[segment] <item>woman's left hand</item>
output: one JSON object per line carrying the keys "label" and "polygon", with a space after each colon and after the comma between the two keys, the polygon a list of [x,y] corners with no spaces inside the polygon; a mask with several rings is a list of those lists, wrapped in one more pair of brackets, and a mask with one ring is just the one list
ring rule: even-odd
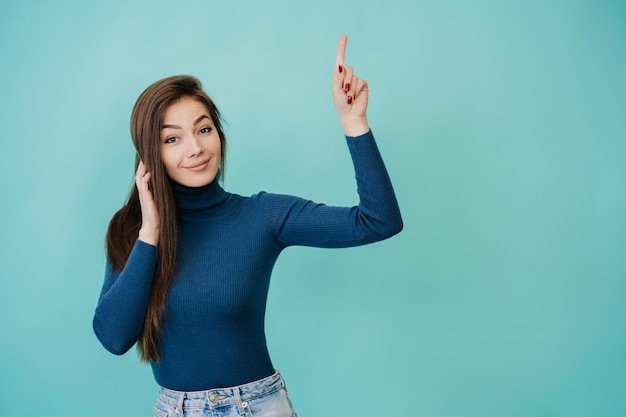
{"label": "woman's left hand", "polygon": [[369,130],[366,114],[366,110],[368,102],[368,86],[366,81],[355,76],[353,68],[344,66],[345,53],[347,41],[347,37],[344,34],[340,39],[336,55],[336,60],[332,84],[332,90],[335,107],[345,134],[348,136],[358,136],[365,133]]}

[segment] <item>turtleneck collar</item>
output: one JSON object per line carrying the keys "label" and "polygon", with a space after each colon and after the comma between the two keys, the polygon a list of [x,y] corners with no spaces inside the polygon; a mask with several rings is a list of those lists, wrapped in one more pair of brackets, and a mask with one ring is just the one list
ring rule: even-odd
{"label": "turtleneck collar", "polygon": [[171,180],[170,181],[178,209],[182,211],[198,211],[207,210],[216,207],[225,201],[228,197],[228,193],[224,191],[216,179],[203,187],[190,187],[182,185]]}

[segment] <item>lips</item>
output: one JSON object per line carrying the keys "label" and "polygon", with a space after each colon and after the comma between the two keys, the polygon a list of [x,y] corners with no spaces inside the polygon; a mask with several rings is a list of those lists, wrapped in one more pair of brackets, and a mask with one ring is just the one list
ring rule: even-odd
{"label": "lips", "polygon": [[183,168],[193,171],[202,171],[208,166],[209,160],[207,160],[202,162],[188,166],[186,166]]}

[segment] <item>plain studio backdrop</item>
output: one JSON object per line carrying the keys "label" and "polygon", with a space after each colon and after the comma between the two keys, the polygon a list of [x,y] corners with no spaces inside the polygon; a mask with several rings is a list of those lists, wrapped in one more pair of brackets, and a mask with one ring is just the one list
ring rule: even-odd
{"label": "plain studio backdrop", "polygon": [[371,84],[369,119],[392,178],[405,221],[405,231],[390,240],[364,247],[338,250],[289,248],[275,267],[268,304],[267,337],[274,364],[282,370],[300,416],[625,416],[626,404],[626,4],[622,1],[308,1],[110,1],[104,2],[5,0],[0,7],[0,123],[3,131],[1,159],[0,416],[149,416],[158,390],[148,367],[139,364],[134,350],[119,358],[103,350],[90,326],[104,273],[104,236],[109,219],[123,203],[132,183],[134,154],[129,135],[130,112],[137,96],[153,81],[176,73],[197,75],[223,112],[229,145],[225,189],[245,196],[262,190],[292,194],[337,206],[357,203],[352,165],[331,100],[330,85],[337,42],[343,32],[349,35],[346,63]]}

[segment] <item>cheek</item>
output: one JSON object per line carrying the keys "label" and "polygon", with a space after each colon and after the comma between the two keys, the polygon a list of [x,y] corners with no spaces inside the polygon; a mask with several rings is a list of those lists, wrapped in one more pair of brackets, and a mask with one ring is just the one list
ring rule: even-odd
{"label": "cheek", "polygon": [[214,153],[217,157],[218,155],[219,160],[221,160],[222,154],[221,150],[222,152],[221,143],[219,137],[216,139],[216,143],[214,143]]}
{"label": "cheek", "polygon": [[161,159],[166,172],[166,173],[171,174],[172,171],[176,169],[177,165],[175,156],[171,150],[163,149],[162,150],[161,155]]}

